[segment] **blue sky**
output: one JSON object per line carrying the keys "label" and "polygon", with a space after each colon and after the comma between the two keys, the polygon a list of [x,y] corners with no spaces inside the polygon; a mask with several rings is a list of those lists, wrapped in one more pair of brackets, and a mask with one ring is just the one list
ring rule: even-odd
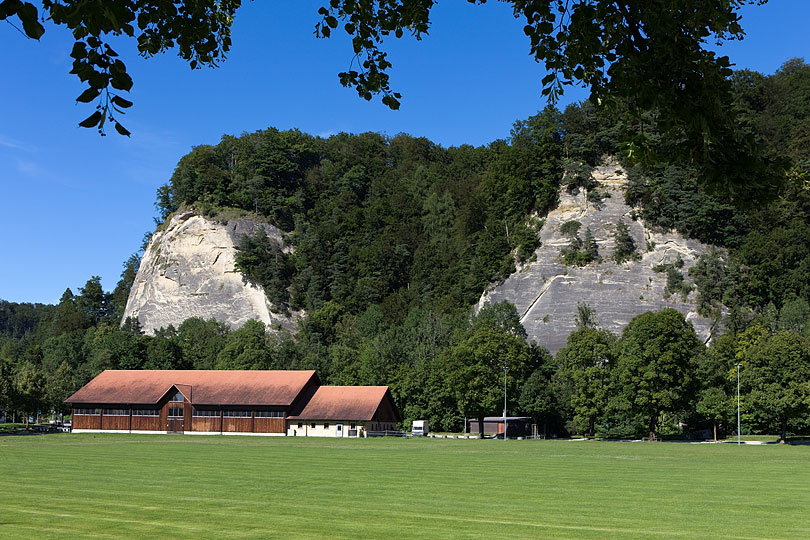
{"label": "blue sky", "polygon": [[[40,42],[28,40],[9,24],[0,24],[1,69],[0,92],[0,298],[20,302],[56,303],[67,286],[75,291],[94,275],[100,275],[105,289],[114,289],[124,261],[138,248],[145,233],[153,229],[155,190],[169,179],[179,158],[197,144],[216,144],[223,134],[240,134],[270,127],[293,128],[324,137],[337,132],[378,131],[392,135],[403,132],[426,137],[445,146],[464,144],[481,145],[507,136],[513,122],[535,113],[546,104],[539,91],[544,70],[528,56],[528,42],[507,6],[495,2],[479,7],[458,0],[441,3],[434,8],[431,34],[419,44],[412,39],[392,40],[388,46],[393,88],[403,94],[402,109],[392,112],[376,101],[366,102],[338,84],[337,73],[346,69],[351,59],[351,47],[342,35],[319,41],[312,34],[320,2],[250,2],[237,12],[231,53],[221,68],[192,71],[171,53],[145,60],[136,56],[132,43],[122,42],[116,46],[135,81],[130,97],[136,105],[121,120],[133,134],[129,139],[110,133],[106,138],[76,126],[93,108],[73,103],[83,88],[70,72],[70,35],[62,29],[49,27]],[[810,57],[810,42],[805,35],[810,22],[810,0],[771,0],[769,5],[745,8],[742,19],[748,38],[720,47],[738,66],[770,74],[790,57]],[[586,95],[581,89],[568,90],[562,104],[583,99]]]}

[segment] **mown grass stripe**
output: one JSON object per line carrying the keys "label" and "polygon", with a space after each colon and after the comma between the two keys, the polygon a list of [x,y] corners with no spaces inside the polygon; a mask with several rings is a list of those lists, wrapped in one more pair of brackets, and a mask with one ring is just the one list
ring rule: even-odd
{"label": "mown grass stripe", "polygon": [[0,439],[0,515],[14,517],[0,521],[0,538],[158,538],[169,534],[175,538],[532,538],[541,535],[545,538],[796,538],[808,536],[809,477],[805,465],[809,450],[795,447],[751,447],[537,441],[374,440],[258,439],[243,437],[141,436],[125,435],[64,435]]}

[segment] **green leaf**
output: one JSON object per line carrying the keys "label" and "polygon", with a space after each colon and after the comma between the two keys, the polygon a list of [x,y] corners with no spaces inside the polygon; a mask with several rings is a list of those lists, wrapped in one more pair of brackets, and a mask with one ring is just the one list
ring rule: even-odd
{"label": "green leaf", "polygon": [[97,125],[102,118],[102,114],[100,111],[96,111],[87,118],[78,124],[80,127],[91,128]]}
{"label": "green leaf", "polygon": [[100,95],[101,91],[96,88],[87,88],[76,100],[77,102],[88,103],[94,100]]}
{"label": "green leaf", "polygon": [[118,133],[124,136],[130,137],[131,133],[119,123],[116,120],[115,124],[115,128]]}
{"label": "green leaf", "polygon": [[117,95],[116,95],[112,97],[112,102],[116,105],[121,108],[128,108],[132,106],[133,104],[132,102],[121,97]]}
{"label": "green leaf", "polygon": [[36,7],[33,4],[25,2],[20,8],[17,14],[22,22],[24,32],[30,38],[38,40],[43,35],[45,30],[38,20],[38,12]]}
{"label": "green leaf", "polygon": [[71,51],[70,56],[75,59],[79,59],[87,57],[86,45],[82,42],[75,42]]}
{"label": "green leaf", "polygon": [[111,84],[115,89],[124,91],[128,91],[132,89],[133,82],[130,76],[125,72],[119,73],[114,73],[112,77]]}

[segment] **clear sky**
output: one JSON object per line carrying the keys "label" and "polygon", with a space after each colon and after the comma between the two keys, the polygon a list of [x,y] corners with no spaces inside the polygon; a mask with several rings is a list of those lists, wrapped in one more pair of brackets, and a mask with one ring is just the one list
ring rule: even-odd
{"label": "clear sky", "polygon": [[[482,145],[507,136],[513,122],[535,113],[546,104],[540,93],[543,68],[528,56],[529,44],[508,6],[494,2],[481,7],[455,0],[441,3],[433,9],[431,34],[419,44],[412,39],[392,40],[388,46],[393,89],[403,93],[402,109],[391,112],[377,101],[366,102],[338,84],[337,73],[347,68],[352,56],[348,41],[340,35],[321,41],[312,35],[320,2],[248,2],[237,12],[231,54],[221,68],[192,71],[172,53],[145,60],[136,56],[133,44],[124,41],[116,46],[135,82],[130,98],[136,103],[121,122],[134,134],[128,139],[112,132],[102,139],[95,131],[76,127],[94,109],[73,102],[83,88],[70,71],[71,36],[63,29],[46,26],[46,35],[38,42],[25,39],[11,24],[0,24],[0,71],[0,296],[9,301],[56,303],[67,286],[76,292],[92,275],[99,275],[106,290],[114,288],[126,258],[137,250],[145,233],[153,231],[155,190],[169,179],[179,158],[197,144],[216,144],[224,133],[236,135],[270,127],[298,129],[316,135],[366,131],[423,136],[445,146],[465,144]],[[772,0],[768,5],[743,10],[743,25],[749,37],[720,47],[737,66],[771,74],[789,57],[810,58],[810,0]],[[586,97],[581,89],[568,90],[562,105]]]}

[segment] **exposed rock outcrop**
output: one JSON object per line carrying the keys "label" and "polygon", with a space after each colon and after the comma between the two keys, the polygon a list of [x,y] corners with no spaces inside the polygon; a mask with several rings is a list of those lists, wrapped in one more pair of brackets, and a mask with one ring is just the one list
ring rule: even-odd
{"label": "exposed rock outcrop", "polygon": [[[658,233],[646,228],[643,221],[631,219],[632,208],[624,203],[624,186],[627,180],[626,172],[616,163],[610,160],[593,170],[593,177],[600,185],[599,190],[609,195],[597,204],[588,201],[584,188],[573,194],[562,188],[559,207],[549,214],[540,232],[541,245],[535,252],[536,260],[523,266],[501,283],[491,286],[480,298],[479,307],[486,303],[507,300],[515,305],[530,339],[554,352],[565,346],[567,337],[576,328],[575,321],[578,304],[585,303],[595,310],[599,326],[619,335],[632,318],[644,312],[673,308],[683,313],[692,324],[701,340],[708,341],[711,331],[711,321],[696,314],[694,289],[685,299],[679,294],[665,295],[667,273],[653,271],[653,267],[682,259],[684,264],[680,270],[688,282],[688,270],[708,248],[698,241],[686,239],[676,232]],[[573,219],[582,223],[580,238],[589,227],[597,241],[602,262],[579,267],[562,265],[560,253],[570,242],[560,231],[561,225]],[[637,247],[642,256],[641,260],[617,264],[612,259],[616,224],[620,219],[626,223]]]}
{"label": "exposed rock outcrop", "polygon": [[294,329],[298,313],[293,313],[288,316],[278,313],[268,300],[262,287],[246,282],[234,266],[236,246],[244,235],[253,235],[262,227],[269,238],[283,245],[282,233],[277,227],[245,218],[231,219],[224,225],[191,212],[183,212],[174,216],[163,229],[154,233],[144,254],[127,302],[124,317],[136,317],[147,334],[153,334],[155,330],[172,324],[176,327],[189,317],[214,318],[236,329],[250,319],[260,320],[268,325]]}

